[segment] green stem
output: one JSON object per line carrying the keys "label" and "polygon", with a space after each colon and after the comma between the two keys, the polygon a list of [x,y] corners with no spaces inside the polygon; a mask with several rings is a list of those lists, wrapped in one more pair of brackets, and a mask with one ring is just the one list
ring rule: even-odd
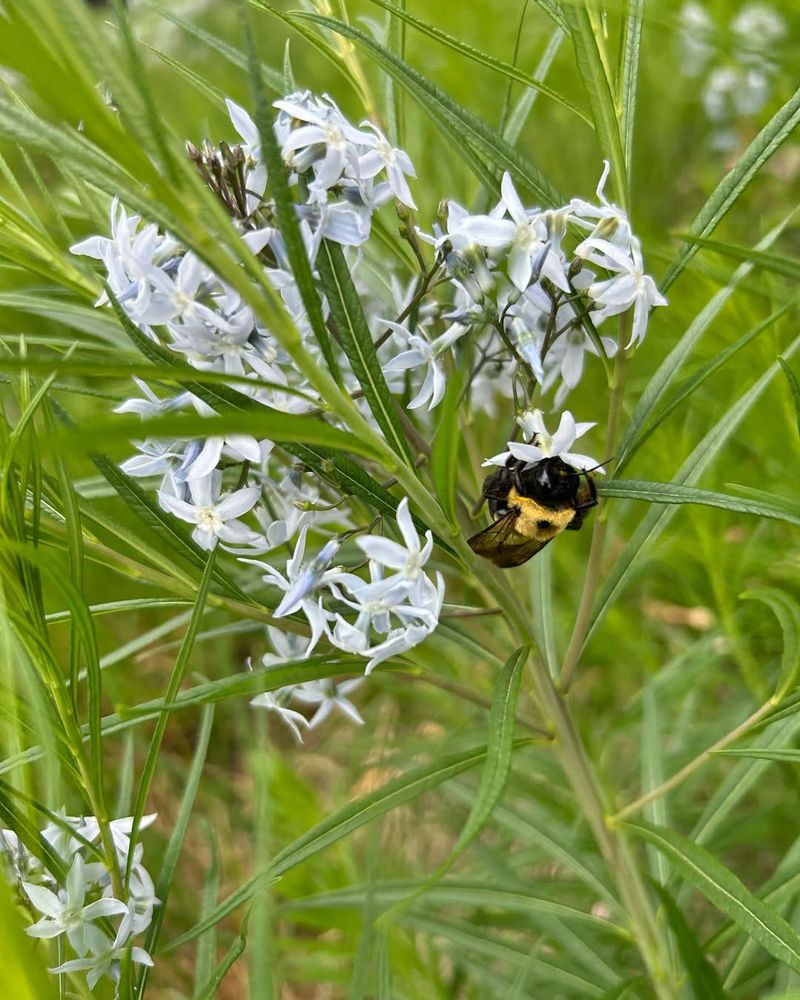
{"label": "green stem", "polygon": [[[538,657],[530,657],[541,710],[554,735],[553,749],[571,786],[577,803],[584,815],[618,891],[620,900],[629,922],[632,934],[651,978],[655,994],[661,1000],[676,1000],[680,994],[670,977],[670,963],[664,935],[660,928],[640,867],[624,832],[608,825],[606,818],[609,812],[608,803],[575,724],[565,697],[554,684],[546,665]],[[496,595],[497,601],[507,608],[508,616],[521,643],[534,644],[527,613],[513,590],[495,572],[489,582],[489,587]]]}
{"label": "green stem", "polygon": [[678,786],[705,763],[711,755],[723,749],[741,737],[775,709],[775,700],[771,699],[762,705],[742,723],[710,746],[668,779],[609,818],[609,825],[615,825],[664,795]]}
{"label": "green stem", "polygon": [[[595,521],[583,587],[575,622],[558,681],[558,688],[566,694],[571,686],[574,673],[579,661],[590,625],[592,612],[599,581],[608,523],[608,507],[602,507]],[[618,337],[618,348],[611,382],[607,429],[605,459],[612,459],[619,438],[627,358],[625,348],[629,338],[632,321],[632,311],[628,310],[620,319]]]}

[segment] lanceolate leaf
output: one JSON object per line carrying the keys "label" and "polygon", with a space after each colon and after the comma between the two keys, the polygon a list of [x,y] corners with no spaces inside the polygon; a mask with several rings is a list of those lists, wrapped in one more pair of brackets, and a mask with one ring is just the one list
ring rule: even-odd
{"label": "lanceolate leaf", "polygon": [[626,165],[630,177],[633,160],[633,146],[634,124],[637,99],[640,50],[645,0],[626,0],[623,18],[623,38],[620,46],[619,65],[617,77],[617,92],[620,114],[620,128]]}
{"label": "lanceolate leaf", "polygon": [[770,607],[778,620],[783,634],[783,647],[781,673],[778,685],[773,698],[774,703],[780,702],[796,686],[800,665],[800,607],[795,599],[788,594],[776,588],[762,588],[745,592],[740,596],[744,599],[760,601]]}
{"label": "lanceolate leaf", "polygon": [[[162,949],[162,953],[169,952],[199,936],[249,899],[266,884],[363,826],[447,780],[484,762],[487,755],[487,747],[479,748],[441,758],[433,764],[417,768],[389,782],[380,788],[337,810],[276,855],[268,871],[254,877],[222,903],[204,920]],[[514,742],[512,749],[529,745],[533,740],[522,739]]]}
{"label": "lanceolate leaf", "polygon": [[86,451],[96,447],[146,437],[174,437],[190,439],[224,436],[230,433],[247,434],[277,442],[292,441],[321,445],[333,449],[374,459],[378,457],[370,445],[354,434],[334,428],[319,417],[290,414],[265,407],[256,407],[251,410],[236,412],[229,411],[215,416],[201,417],[194,413],[169,414],[148,419],[124,415],[118,416],[100,428],[93,428],[91,434],[65,433],[59,443],[74,452]]}
{"label": "lanceolate leaf", "polygon": [[787,255],[762,252],[750,247],[686,235],[686,243],[690,242],[719,254],[737,261],[750,262],[756,266],[795,280],[800,276],[800,261]]}
{"label": "lanceolate leaf", "polygon": [[462,379],[458,377],[458,372],[453,372],[448,380],[446,393],[440,409],[440,417],[431,452],[431,469],[438,498],[444,512],[452,524],[456,524],[456,487],[459,462],[459,402],[462,392]]}
{"label": "lanceolate leaf", "polygon": [[[659,402],[702,337],[740,284],[751,272],[754,266],[750,263],[743,263],[733,274],[725,287],[716,292],[706,305],[694,318],[678,342],[664,359],[648,382],[638,402],[618,448],[616,469],[617,474],[626,466],[644,438],[642,431]],[[758,243],[756,249],[761,250],[770,246],[788,224],[790,217],[786,217]]]}
{"label": "lanceolate leaf", "polygon": [[800,936],[779,914],[752,893],[735,874],[723,865],[709,852],[686,837],[666,828],[626,822],[625,827],[653,845],[666,856],[677,873],[698,890],[712,903],[773,956],[796,971],[800,971]]}
{"label": "lanceolate leaf", "polygon": [[674,936],[694,994],[694,1000],[726,1000],[727,995],[717,970],[708,960],[696,935],[689,926],[681,910],[666,888],[655,882],[654,888],[661,902],[669,924]]}
{"label": "lanceolate leaf", "polygon": [[413,466],[414,458],[410,446],[396,415],[395,404],[385,380],[361,303],[341,247],[327,240],[323,240],[318,253],[317,265],[341,346],[348,358],[374,416],[384,433],[389,444],[397,455]]}
{"label": "lanceolate leaf", "polygon": [[776,504],[761,501],[745,499],[731,495],[684,486],[678,483],[669,483],[628,480],[611,480],[596,483],[600,496],[624,499],[632,499],[657,504],[698,504],[751,515],[786,521],[800,526],[800,511],[796,514],[789,511],[781,502],[781,498],[776,498]]}
{"label": "lanceolate leaf", "polygon": [[[722,450],[746,415],[761,397],[778,373],[777,363],[769,368],[730,408],[727,412],[696,446],[673,478],[673,483],[680,486],[693,486]],[[655,507],[646,513],[606,578],[601,592],[596,601],[593,619],[589,631],[591,635],[615,597],[631,578],[635,568],[648,550],[649,545],[661,534],[674,514],[674,509],[670,507],[662,508]],[[792,356],[800,345],[799,336],[783,352],[785,356]]]}
{"label": "lanceolate leaf", "polygon": [[[703,365],[677,387],[663,406],[644,428],[637,432],[630,450],[626,451],[622,462],[618,463],[616,471],[628,463],[632,456],[663,423],[676,410],[713,375],[731,361],[736,354],[767,330],[779,319],[796,306],[798,299],[793,299],[778,308]],[[631,437],[626,434],[626,442]]]}
{"label": "lanceolate leaf", "polygon": [[606,68],[603,61],[587,3],[568,3],[563,10],[571,26],[577,64],[588,96],[596,131],[604,156],[610,161],[612,169],[611,180],[622,205],[626,203],[627,172],[615,102]]}
{"label": "lanceolate leaf", "polygon": [[779,363],[787,379],[791,390],[795,408],[798,433],[800,436],[800,381],[794,371],[783,358],[778,358]]}

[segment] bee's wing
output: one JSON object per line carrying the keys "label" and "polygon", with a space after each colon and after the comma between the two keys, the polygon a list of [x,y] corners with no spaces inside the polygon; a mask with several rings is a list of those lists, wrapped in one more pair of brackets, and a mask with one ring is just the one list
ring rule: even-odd
{"label": "bee's wing", "polygon": [[498,566],[504,568],[521,565],[542,549],[549,540],[532,539],[519,534],[516,529],[516,524],[520,511],[513,510],[467,540],[474,552],[488,559]]}

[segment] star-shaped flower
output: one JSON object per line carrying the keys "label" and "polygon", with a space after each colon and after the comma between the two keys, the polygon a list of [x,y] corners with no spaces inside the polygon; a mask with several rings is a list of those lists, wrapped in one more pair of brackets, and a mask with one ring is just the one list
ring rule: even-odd
{"label": "star-shaped flower", "polygon": [[545,427],[542,411],[536,409],[523,414],[518,420],[526,439],[535,443],[508,442],[508,450],[483,462],[483,466],[496,465],[504,468],[510,456],[530,464],[539,462],[546,458],[560,457],[566,464],[580,470],[604,471],[593,458],[582,454],[573,453],[569,450],[576,440],[596,425],[590,422],[576,423],[570,411],[563,411],[557,431],[551,435]]}

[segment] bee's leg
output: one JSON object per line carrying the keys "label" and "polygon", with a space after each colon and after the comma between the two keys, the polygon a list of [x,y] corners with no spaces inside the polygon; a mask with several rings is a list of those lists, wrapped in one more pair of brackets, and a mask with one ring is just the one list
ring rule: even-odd
{"label": "bee's leg", "polygon": [[584,522],[585,515],[582,509],[576,509],[572,520],[565,526],[565,530],[580,530]]}

